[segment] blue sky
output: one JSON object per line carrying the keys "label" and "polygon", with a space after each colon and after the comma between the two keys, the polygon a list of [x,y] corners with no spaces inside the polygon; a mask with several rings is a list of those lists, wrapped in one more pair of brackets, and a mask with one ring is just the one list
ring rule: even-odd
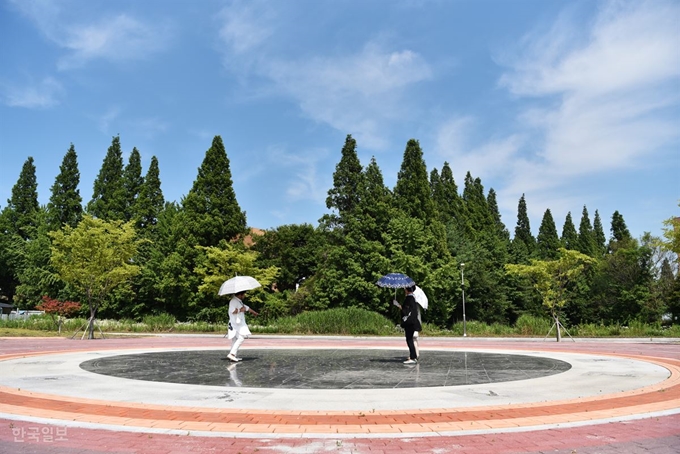
{"label": "blue sky", "polygon": [[45,205],[65,153],[73,142],[81,171],[80,192],[86,204],[112,138],[119,134],[126,161],[133,146],[140,151],[145,174],[152,156],[158,157],[164,198],[178,201],[189,192],[213,136],[221,135],[229,157],[236,195],[250,226],[262,228],[316,222],[326,211],[325,200],[346,134],[353,134],[364,167],[374,155],[389,188],[394,187],[408,139],[419,139],[429,171],[449,162],[461,192],[466,171],[497,192],[502,219],[512,233],[516,224],[518,199],[525,193],[533,234],[537,234],[544,211],[550,208],[560,233],[569,210],[577,227],[585,204],[592,219],[598,209],[608,235],[612,213],[618,209],[635,237],[647,231],[660,235],[663,220],[680,214],[680,6],[677,1],[612,1],[508,0],[454,1],[382,0],[200,1],[0,0],[0,207],[4,207],[26,159],[33,156],[37,170],[39,201]]}

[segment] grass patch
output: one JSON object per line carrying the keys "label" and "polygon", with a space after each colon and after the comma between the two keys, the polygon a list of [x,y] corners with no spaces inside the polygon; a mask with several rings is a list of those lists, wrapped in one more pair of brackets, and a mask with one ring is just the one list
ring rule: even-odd
{"label": "grass patch", "polygon": [[48,331],[31,329],[23,328],[14,328],[0,327],[0,337],[64,337],[63,335],[59,335],[57,331]]}
{"label": "grass patch", "polygon": [[[295,316],[282,317],[271,321],[264,325],[257,325],[258,318],[249,318],[251,332],[261,334],[401,336],[404,331],[391,320],[377,313],[362,309],[352,307],[305,312]],[[99,328],[108,336],[115,332],[137,334],[168,332],[181,333],[227,333],[227,325],[223,323],[211,323],[203,321],[179,322],[171,315],[162,314],[145,317],[142,322],[129,319],[115,320],[97,320],[96,337],[100,337]],[[614,337],[649,338],[657,337],[680,338],[680,325],[665,326],[634,321],[626,325],[609,325],[587,324],[565,327],[572,337],[604,338]],[[54,336],[71,337],[76,331],[81,335],[87,321],[81,318],[64,320],[61,336],[54,321],[48,315],[42,315],[19,320],[0,320],[0,337],[21,337]],[[474,320],[467,321],[467,335],[473,337],[545,337],[552,326],[552,319],[522,315],[514,326],[499,324],[488,325]],[[459,322],[448,328],[443,328],[423,322],[422,334],[426,336],[453,337],[463,337],[463,323]],[[554,329],[550,336],[555,335]]]}
{"label": "grass patch", "polygon": [[292,317],[283,317],[266,326],[252,326],[251,331],[261,333],[306,334],[345,335],[392,335],[399,334],[400,330],[387,318],[374,312],[362,309],[350,307],[351,308],[340,308],[321,311],[305,312]]}

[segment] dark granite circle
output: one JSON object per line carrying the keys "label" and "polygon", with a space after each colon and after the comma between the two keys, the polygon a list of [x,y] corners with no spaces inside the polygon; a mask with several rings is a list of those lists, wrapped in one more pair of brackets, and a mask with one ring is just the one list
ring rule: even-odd
{"label": "dark granite circle", "polygon": [[403,365],[404,352],[392,350],[306,349],[242,349],[243,362],[233,363],[226,358],[229,350],[193,350],[156,352],[122,355],[89,360],[80,364],[81,368],[90,372],[127,379],[186,384],[237,387],[311,389],[358,389],[451,386],[494,383],[538,378],[563,373],[572,367],[567,362],[550,358],[523,355],[477,352],[443,351],[423,351],[418,365]]}

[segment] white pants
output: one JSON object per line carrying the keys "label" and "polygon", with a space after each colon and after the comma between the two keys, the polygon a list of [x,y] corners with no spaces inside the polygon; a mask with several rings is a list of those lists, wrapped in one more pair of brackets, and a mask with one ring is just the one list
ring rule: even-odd
{"label": "white pants", "polygon": [[245,337],[238,333],[236,333],[235,337],[232,338],[232,347],[230,351],[230,355],[237,356],[238,349],[239,349],[241,345],[244,341],[246,337]]}

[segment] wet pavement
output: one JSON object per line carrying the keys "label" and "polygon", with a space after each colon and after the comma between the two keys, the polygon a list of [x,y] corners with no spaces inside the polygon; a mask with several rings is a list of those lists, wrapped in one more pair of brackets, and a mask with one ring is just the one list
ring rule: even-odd
{"label": "wet pavement", "polygon": [[297,349],[244,349],[243,360],[237,363],[229,361],[224,350],[197,350],[156,352],[128,355],[121,355],[85,361],[79,366],[86,371],[120,378],[171,383],[229,387],[333,389],[407,388],[488,384],[538,378],[561,373],[572,368],[568,362],[552,358],[505,353],[428,351],[416,365],[405,366],[403,352],[397,350]]}

